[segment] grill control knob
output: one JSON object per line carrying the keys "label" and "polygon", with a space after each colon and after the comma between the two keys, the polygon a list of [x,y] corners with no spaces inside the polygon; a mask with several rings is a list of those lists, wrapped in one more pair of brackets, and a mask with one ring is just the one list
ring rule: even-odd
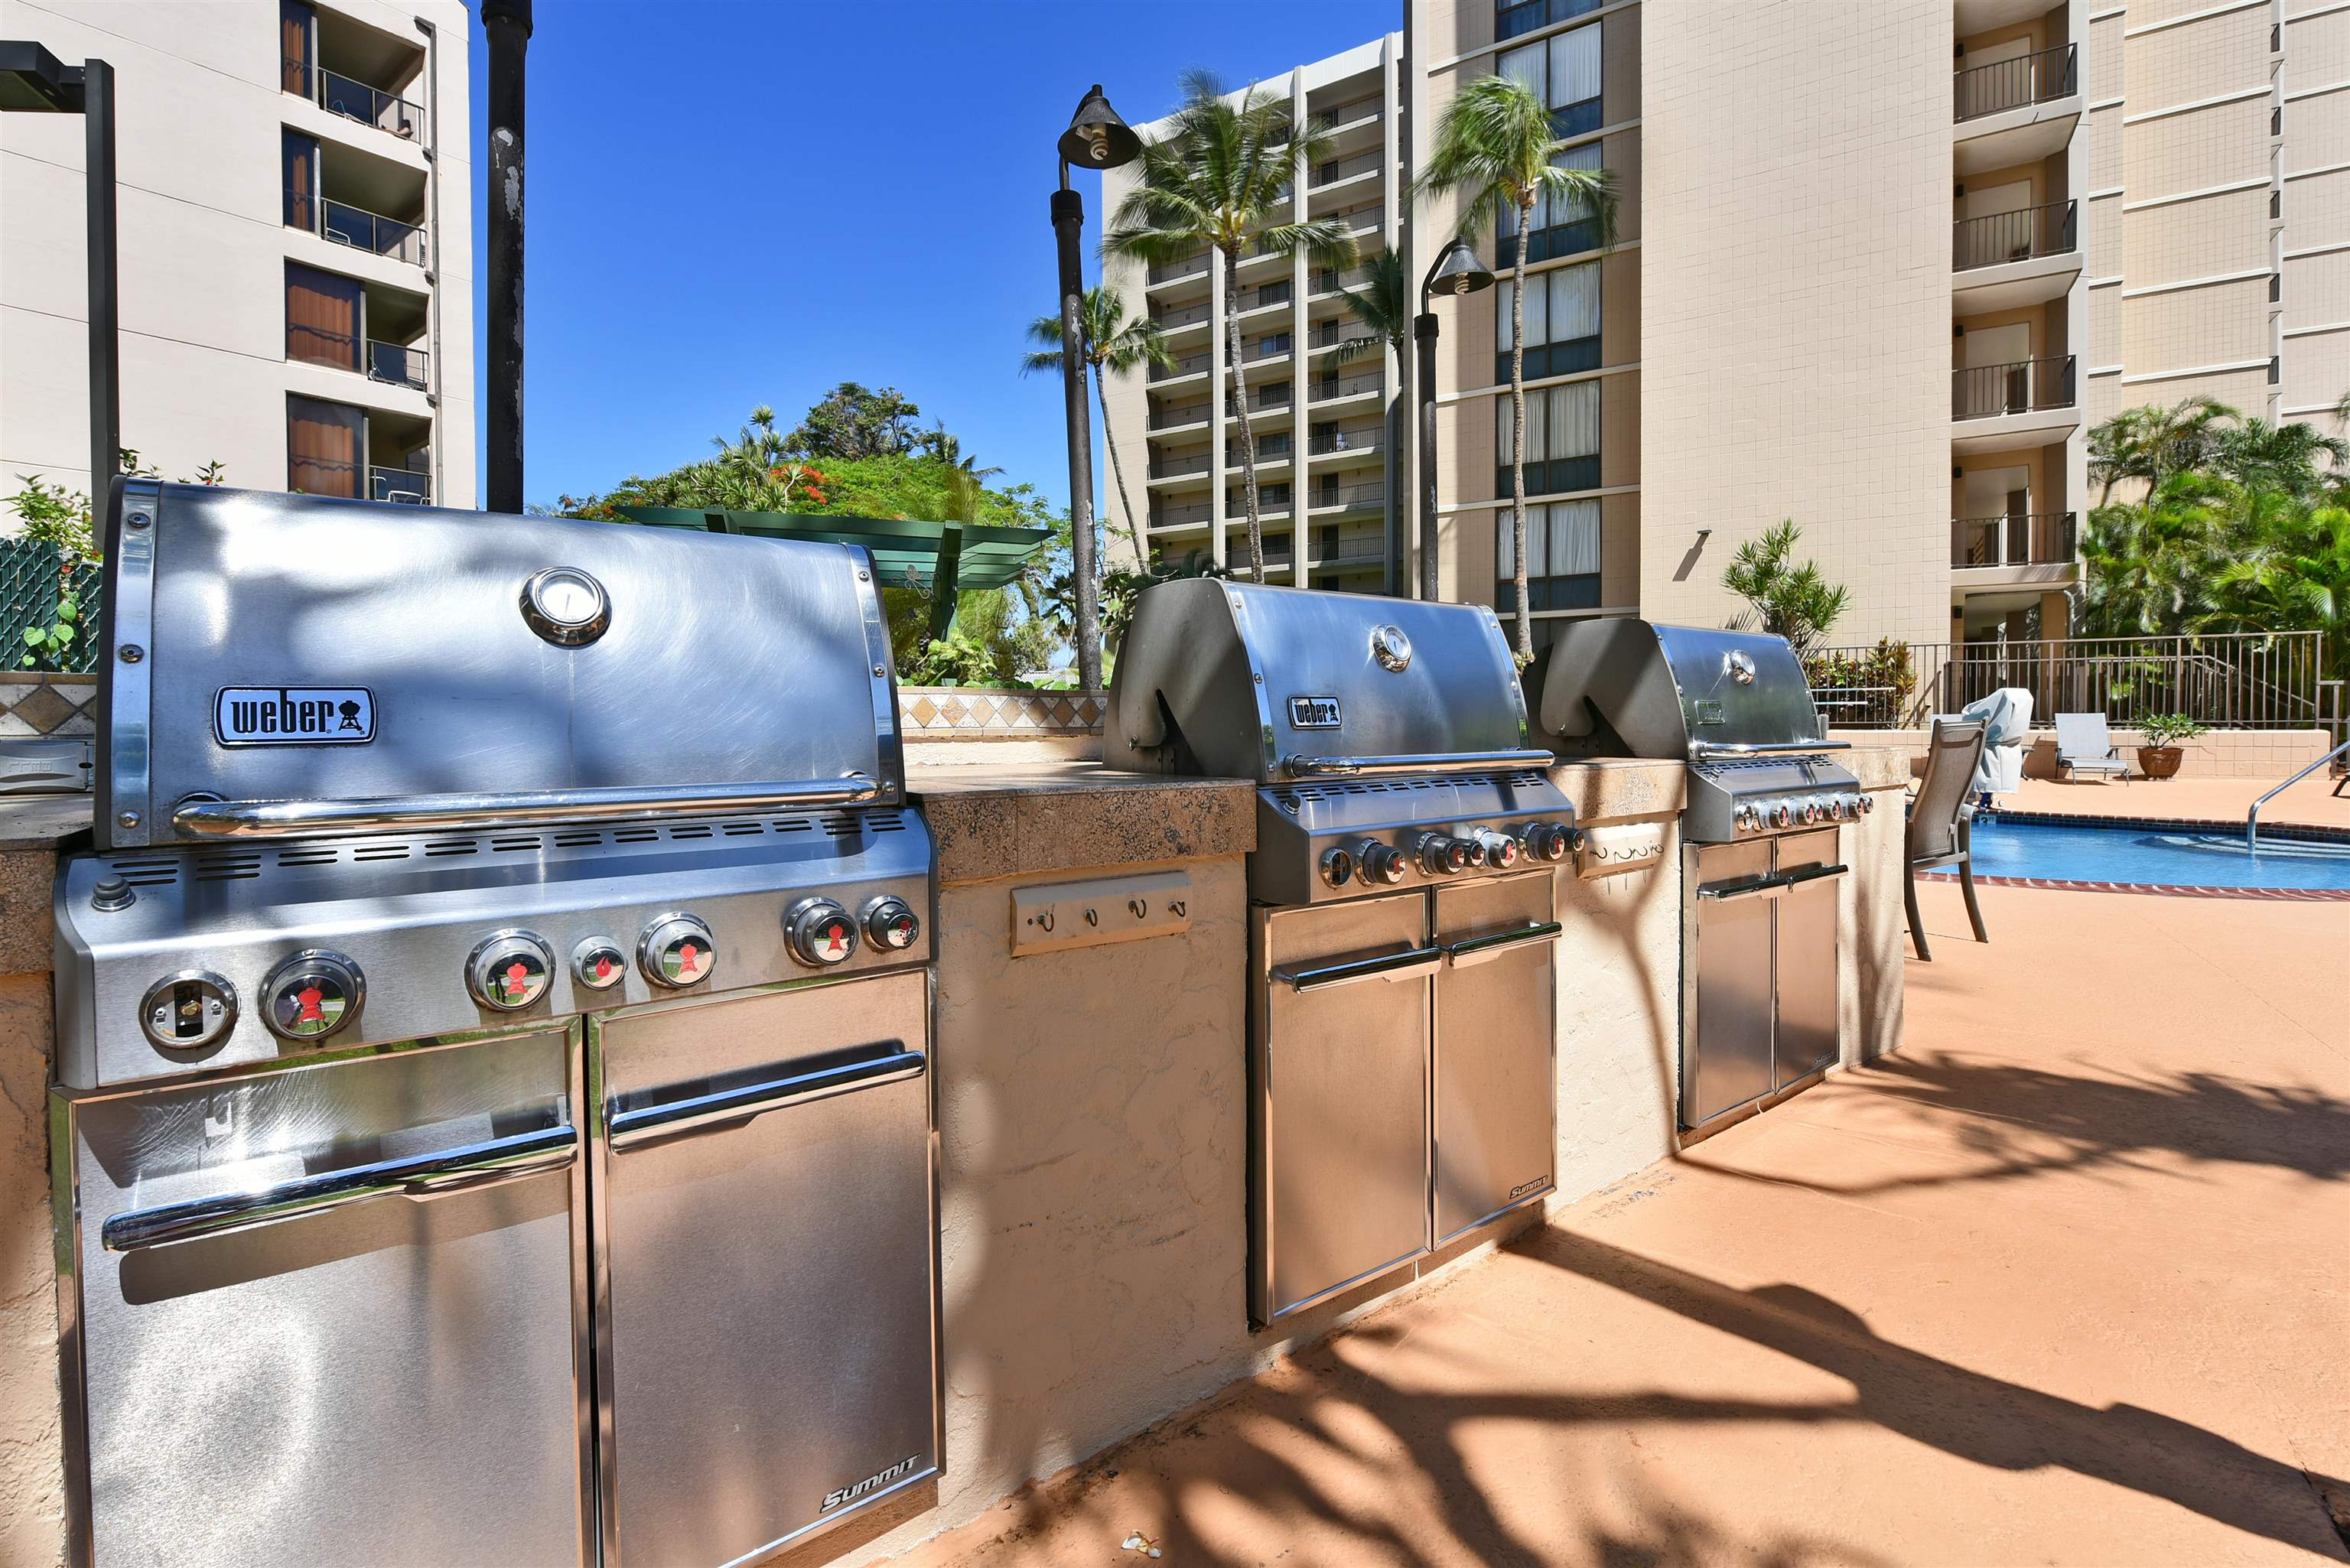
{"label": "grill control knob", "polygon": [[1374,840],[1366,840],[1356,846],[1357,874],[1366,884],[1394,885],[1404,880],[1408,868],[1406,859],[1402,853],[1391,846]]}
{"label": "grill control knob", "polygon": [[1573,846],[1575,835],[1573,829],[1559,824],[1535,823],[1525,830],[1523,840],[1526,852],[1533,859],[1555,863],[1565,859]]}
{"label": "grill control knob", "polygon": [[1486,846],[1476,836],[1471,836],[1456,839],[1463,853],[1467,866],[1472,867],[1483,867],[1487,862]]}
{"label": "grill control knob", "polygon": [[1498,869],[1506,869],[1515,865],[1524,852],[1523,846],[1516,837],[1489,829],[1478,829],[1473,835],[1473,840],[1483,849],[1486,864]]}
{"label": "grill control knob", "polygon": [[268,1028],[282,1038],[296,1042],[315,1041],[333,1034],[348,1024],[363,1002],[364,979],[358,966],[343,955],[321,950],[308,950],[295,955],[273,970],[263,984],[263,1018]]}
{"label": "grill control knob", "polygon": [[604,937],[591,937],[583,940],[574,950],[571,960],[574,977],[577,984],[593,991],[604,991],[619,985],[626,974],[627,955],[615,941]]}
{"label": "grill control knob", "polygon": [[785,912],[785,926],[787,940],[794,956],[804,964],[820,968],[838,965],[853,956],[858,944],[857,924],[838,902],[827,898],[811,898],[800,900]]}
{"label": "grill control knob", "polygon": [[480,1005],[497,1012],[517,1012],[530,1007],[543,996],[552,980],[552,951],[537,935],[519,929],[493,933],[474,949],[467,961],[466,978],[469,989]]}
{"label": "grill control knob", "polygon": [[1440,834],[1422,833],[1415,844],[1416,857],[1424,873],[1432,876],[1455,874],[1468,867],[1471,863],[1468,846],[1459,840]]}
{"label": "grill control knob", "polygon": [[1834,822],[1841,822],[1846,814],[1842,797],[1831,796],[1825,799],[1823,815],[1828,820]]}
{"label": "grill control knob", "polygon": [[140,1002],[140,1024],[148,1038],[158,1046],[172,1051],[192,1051],[208,1047],[226,1035],[236,1022],[238,1008],[234,988],[226,979],[209,971],[192,970],[172,974],[151,987]]}
{"label": "grill control knob", "polygon": [[1874,797],[1865,793],[1856,796],[1857,814],[1865,815],[1874,811]]}
{"label": "grill control knob", "polygon": [[1771,808],[1770,820],[1773,826],[1783,828],[1791,826],[1794,819],[1791,807],[1786,803],[1783,802]]}
{"label": "grill control knob", "polygon": [[1334,888],[1342,887],[1353,878],[1356,869],[1355,857],[1347,848],[1335,846],[1322,852],[1317,863],[1319,873],[1325,884]]}
{"label": "grill control knob", "polygon": [[911,947],[919,937],[920,927],[920,920],[905,899],[895,896],[883,896],[868,902],[864,908],[861,918],[866,935],[876,950],[902,951]]}
{"label": "grill control knob", "polygon": [[640,937],[638,952],[639,966],[648,981],[663,988],[685,989],[710,977],[718,958],[708,925],[693,915],[679,913],[660,917],[649,923]]}

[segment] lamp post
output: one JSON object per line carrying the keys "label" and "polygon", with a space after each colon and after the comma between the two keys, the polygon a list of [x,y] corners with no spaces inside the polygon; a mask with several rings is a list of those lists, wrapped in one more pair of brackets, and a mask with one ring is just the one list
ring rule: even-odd
{"label": "lamp post", "polygon": [[488,381],[485,399],[484,506],[487,511],[517,514],[524,510],[524,257],[525,62],[533,26],[531,0],[483,0],[478,7],[487,40],[486,95],[489,187],[486,223],[485,358]]}
{"label": "lamp post", "polygon": [[116,157],[113,76],[109,63],[90,57],[81,67],[66,67],[37,42],[0,41],[0,111],[79,113],[85,121],[85,178],[90,463],[90,493],[94,531],[104,541],[110,506],[110,485],[118,469],[120,452],[116,213]]}
{"label": "lamp post", "polygon": [[1431,307],[1431,291],[1462,296],[1492,287],[1496,279],[1460,236],[1452,239],[1424,277],[1419,293],[1419,309],[1414,320],[1419,437],[1416,457],[1419,481],[1420,553],[1420,598],[1433,602],[1439,597],[1439,565],[1437,557],[1438,508],[1435,461],[1437,446],[1435,383],[1436,347],[1440,325]]}
{"label": "lamp post", "polygon": [[1140,154],[1140,139],[1115,112],[1096,83],[1082,99],[1059,143],[1059,186],[1051,198],[1051,220],[1056,237],[1065,400],[1072,514],[1072,572],[1076,580],[1077,665],[1080,690],[1102,689],[1101,648],[1093,526],[1091,440],[1086,387],[1081,243],[1083,211],[1080,195],[1068,184],[1071,162],[1100,171],[1124,165]]}

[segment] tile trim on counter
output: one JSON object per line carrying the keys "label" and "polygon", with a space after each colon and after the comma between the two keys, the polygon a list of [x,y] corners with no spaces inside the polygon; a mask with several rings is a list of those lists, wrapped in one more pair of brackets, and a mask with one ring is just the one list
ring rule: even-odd
{"label": "tile trim on counter", "polygon": [[95,733],[94,702],[97,692],[97,677],[87,674],[55,674],[26,672],[0,672],[0,737],[86,736]]}
{"label": "tile trim on counter", "polygon": [[902,736],[909,741],[1026,739],[1098,736],[1107,702],[1105,693],[1051,691],[901,686],[899,690],[899,712]]}

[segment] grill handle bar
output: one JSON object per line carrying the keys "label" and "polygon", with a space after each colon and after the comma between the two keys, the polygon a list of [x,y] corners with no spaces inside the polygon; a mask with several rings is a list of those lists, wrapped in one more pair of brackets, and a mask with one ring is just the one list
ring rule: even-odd
{"label": "grill handle bar", "polygon": [[1690,747],[1691,761],[1698,761],[1711,756],[1756,755],[1842,750],[1851,749],[1852,742],[1815,740],[1746,743],[1691,742]]}
{"label": "grill handle bar", "polygon": [[564,1125],[434,1152],[310,1176],[252,1191],[195,1199],[113,1215],[101,1227],[101,1246],[109,1252],[127,1252],[261,1227],[387,1197],[425,1199],[564,1169],[575,1160],[578,1139],[574,1127]]}
{"label": "grill handle bar", "polygon": [[1482,752],[1317,756],[1293,753],[1282,763],[1282,773],[1292,778],[1398,773],[1464,772],[1523,766],[1547,767],[1556,764],[1557,757],[1546,749],[1504,749]]}
{"label": "grill handle bar", "polygon": [[1700,900],[1726,902],[1750,897],[1777,898],[1793,888],[1811,882],[1841,877],[1848,874],[1849,867],[1844,864],[1804,866],[1792,871],[1731,883],[1700,887],[1696,896]]}
{"label": "grill handle bar", "polygon": [[610,1112],[607,1124],[609,1145],[617,1152],[659,1140],[746,1121],[771,1111],[868,1087],[920,1077],[927,1064],[922,1053],[904,1050],[901,1042],[890,1041],[890,1054],[642,1108]]}
{"label": "grill handle bar", "polygon": [[1471,938],[1445,945],[1443,949],[1452,968],[1469,967],[1498,958],[1523,947],[1556,940],[1564,931],[1561,922],[1552,921],[1530,924],[1521,929]]}
{"label": "grill handle bar", "polygon": [[1425,977],[1440,971],[1446,960],[1445,949],[1440,947],[1416,949],[1307,969],[1272,971],[1272,979],[1301,993],[1373,980],[1394,981]]}
{"label": "grill handle bar", "polygon": [[881,787],[866,774],[852,773],[837,779],[649,787],[628,786],[523,793],[467,793],[383,798],[252,801],[186,800],[174,808],[172,821],[181,832],[209,837],[257,838],[386,828],[623,818],[680,811],[762,810],[869,804],[881,798]]}

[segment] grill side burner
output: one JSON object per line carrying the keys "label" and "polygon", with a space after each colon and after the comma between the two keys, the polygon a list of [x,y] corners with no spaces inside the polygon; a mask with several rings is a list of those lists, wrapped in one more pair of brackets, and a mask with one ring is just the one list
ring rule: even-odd
{"label": "grill side burner", "polygon": [[[933,1086],[935,848],[905,791],[888,638],[869,556],[850,548],[129,482],[119,483],[109,523],[97,848],[64,857],[55,888],[59,1083],[52,1091],[71,1561],[78,1564],[333,1568],[482,1559],[554,1568],[681,1568],[759,1559],[941,1471]],[[171,1464],[193,1431],[234,1443],[242,1470]]]}
{"label": "grill side burner", "polygon": [[1113,766],[1255,780],[1259,836],[1248,867],[1252,915],[1251,1069],[1252,1321],[1264,1325],[1438,1247],[1461,1233],[1554,1188],[1555,869],[1575,845],[1573,805],[1545,774],[1552,754],[1531,747],[1523,692],[1491,609],[1197,579],[1158,586],[1140,597],[1113,682],[1104,757]]}

